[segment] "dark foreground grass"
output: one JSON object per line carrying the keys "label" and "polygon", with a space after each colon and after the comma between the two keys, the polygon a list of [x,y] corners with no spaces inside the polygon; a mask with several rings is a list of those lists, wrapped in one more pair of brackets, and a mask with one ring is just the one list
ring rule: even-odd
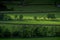
{"label": "dark foreground grass", "polygon": [[0,40],[60,40],[60,37],[46,37],[44,38],[0,38]]}

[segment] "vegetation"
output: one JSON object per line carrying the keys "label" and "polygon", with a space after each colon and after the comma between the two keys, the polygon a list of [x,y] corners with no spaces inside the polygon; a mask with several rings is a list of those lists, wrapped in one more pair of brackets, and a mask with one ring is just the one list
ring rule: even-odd
{"label": "vegetation", "polygon": [[1,0],[0,2],[0,11],[13,11],[15,9],[12,8],[10,9],[6,6],[8,5],[5,5]]}
{"label": "vegetation", "polygon": [[47,17],[49,19],[55,20],[56,19],[55,14],[48,14]]}
{"label": "vegetation", "polygon": [[34,20],[37,20],[37,17],[35,15]]}
{"label": "vegetation", "polygon": [[11,37],[11,32],[7,29],[6,28],[4,32],[3,30],[2,36],[3,34],[3,37],[7,37],[7,38]]}
{"label": "vegetation", "polygon": [[[60,37],[60,30],[59,32],[60,28],[59,30],[60,26],[55,26],[57,27],[53,26],[47,26],[41,25],[43,26],[39,25],[40,26],[36,25],[25,25],[15,26],[13,30],[12,31],[13,26],[10,25],[10,28],[8,24],[6,27],[6,24],[4,29],[3,26],[0,26],[1,27],[3,28],[0,28],[0,35],[1,33],[0,37],[5,38],[5,37],[8,38],[12,37],[16,38],[14,37],[18,38],[16,37],[23,38],[29,38],[42,37]],[[7,28],[7,26],[8,26],[8,27]]]}
{"label": "vegetation", "polygon": [[[22,14],[3,14],[2,13],[0,14],[0,38],[38,38],[38,40],[44,40],[45,39],[45,37],[60,37],[60,31],[59,31],[60,30],[60,19],[57,19],[60,18],[60,15],[58,14],[57,15],[55,13],[53,14],[52,13],[50,14],[50,13],[47,14],[46,12],[48,12],[52,10],[52,11],[59,11],[55,9],[59,9],[60,8],[54,7],[53,5],[48,5],[48,6],[45,6],[43,5],[41,6],[42,5],[36,6],[36,5],[33,5],[33,6],[24,6],[24,5],[27,5],[28,4],[28,1],[27,0],[21,0],[21,5],[25,7],[16,6],[16,5],[12,6],[12,7],[15,7],[14,9],[16,10],[19,10],[24,12],[24,11],[27,11],[28,12],[28,11],[36,11],[36,12],[40,12],[41,11],[41,14],[39,13],[39,14],[36,14],[34,13],[34,14],[29,14],[27,13],[27,14],[24,14],[22,13]],[[7,10],[12,11],[13,10],[13,8],[10,9],[6,5],[0,4],[0,11],[7,11]],[[56,1],[55,2],[53,1],[53,2],[47,1],[47,2],[43,2],[43,1],[41,1],[37,3],[37,1],[39,1],[39,0],[35,1],[32,4],[38,3],[37,4],[55,4],[56,5]],[[53,39],[51,39],[49,38],[49,39],[46,38],[47,40],[53,40]],[[37,40],[37,39],[31,39],[31,40]],[[58,40],[54,38],[54,40]],[[11,7],[10,4],[9,7]],[[4,24],[4,23],[7,23],[7,24]],[[30,40],[30,39],[27,39],[27,40]],[[55,19],[56,21],[54,21]],[[15,24],[17,24],[16,26]],[[46,16],[45,13],[46,13]],[[25,40],[25,39],[22,39]],[[37,9],[35,10],[35,9]],[[42,14],[42,13],[44,13]],[[52,19],[50,20],[50,19]],[[43,24],[41,25],[41,24]],[[4,28],[4,27],[6,27]],[[31,0],[32,1],[32,0]],[[46,1],[46,0],[45,0]],[[11,2],[11,1],[10,1]],[[27,1],[27,2],[26,2]],[[35,7],[36,6],[36,7]],[[43,7],[42,6],[43,6]],[[30,19],[31,19],[31,20]],[[52,20],[53,20],[53,21]],[[2,24],[1,24],[2,23]],[[38,24],[38,25],[37,25]],[[3,27],[4,26],[4,27]],[[39,38],[38,38],[39,37]],[[41,38],[42,38],[42,39]],[[44,38],[44,39],[43,39]],[[10,40],[10,39],[9,39]],[[16,40],[17,40],[17,39]],[[19,40],[19,39],[18,40]]]}
{"label": "vegetation", "polygon": [[[48,13],[47,15],[47,12],[45,16],[44,13],[38,14],[38,17],[37,14],[32,15],[34,14],[30,15],[32,14],[12,14],[14,15],[10,14],[6,14],[2,13],[1,14],[0,13],[1,17],[0,19],[3,20],[8,20],[6,21],[12,20],[16,20],[17,21],[18,20],[23,21],[21,20],[26,20],[24,19],[28,20],[30,19],[33,20],[42,20],[40,19],[45,20],[50,20],[48,19],[54,20],[58,20],[56,15],[54,14],[52,14]],[[27,16],[27,15],[28,15],[29,16]],[[32,17],[31,18],[31,16],[32,16]],[[41,18],[41,16],[42,16],[42,17]],[[29,19],[27,19],[26,18],[27,18]]]}
{"label": "vegetation", "polygon": [[0,15],[0,21],[4,19],[4,14],[2,12]]}
{"label": "vegetation", "polygon": [[23,15],[20,15],[20,21],[24,20],[23,19]]}

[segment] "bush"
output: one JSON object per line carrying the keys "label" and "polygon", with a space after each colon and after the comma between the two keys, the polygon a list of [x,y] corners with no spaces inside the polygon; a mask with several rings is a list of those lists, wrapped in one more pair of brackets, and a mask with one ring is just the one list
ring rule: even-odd
{"label": "bush", "polygon": [[47,17],[49,19],[55,20],[56,19],[55,14],[48,14]]}
{"label": "bush", "polygon": [[37,18],[38,17],[34,16],[34,20],[37,20]]}
{"label": "bush", "polygon": [[4,13],[0,13],[0,20],[2,21],[4,18]]}
{"label": "bush", "polygon": [[14,31],[12,35],[14,37],[19,37],[19,31]]}
{"label": "bush", "polygon": [[9,9],[8,8],[5,4],[1,2],[0,5],[0,11],[13,11],[14,9],[13,8]]}
{"label": "bush", "polygon": [[[12,32],[12,34],[9,29],[7,29],[0,27],[0,37],[7,37],[7,38],[11,37],[15,37],[26,38],[41,37],[54,37],[55,36],[60,37],[60,32],[55,32],[56,29],[53,27],[50,28],[40,25],[39,26],[33,25],[28,26],[30,25],[22,25],[22,28],[20,27],[16,30],[13,29]],[[15,26],[14,27],[15,29]],[[19,28],[20,28],[20,29],[19,30]],[[4,31],[4,29],[5,29],[5,30]]]}
{"label": "bush", "polygon": [[8,37],[6,38],[11,37],[11,33],[7,28],[3,33],[3,37]]}
{"label": "bush", "polygon": [[24,20],[23,19],[23,15],[20,15],[20,21]]}
{"label": "bush", "polygon": [[0,27],[0,37],[2,37],[2,34],[3,30],[1,26]]}
{"label": "bush", "polygon": [[0,33],[2,33],[2,27],[0,25]]}
{"label": "bush", "polygon": [[60,32],[56,32],[56,36],[59,37],[60,37]]}

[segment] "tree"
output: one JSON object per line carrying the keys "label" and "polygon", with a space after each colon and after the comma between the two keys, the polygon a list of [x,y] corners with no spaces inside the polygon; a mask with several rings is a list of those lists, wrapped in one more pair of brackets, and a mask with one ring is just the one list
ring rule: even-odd
{"label": "tree", "polygon": [[54,5],[58,7],[60,7],[60,0],[52,0],[54,1]]}
{"label": "tree", "polygon": [[4,11],[8,9],[6,5],[5,6],[3,2],[1,2],[0,5],[0,11]]}
{"label": "tree", "polygon": [[38,17],[34,16],[34,20],[37,20],[37,18]]}
{"label": "tree", "polygon": [[[39,27],[36,27],[34,31],[33,32],[33,37],[42,37],[41,33],[40,32]],[[35,35],[34,36],[34,34],[35,34]]]}
{"label": "tree", "polygon": [[0,13],[0,20],[2,21],[4,18],[4,13]]}
{"label": "tree", "polygon": [[47,27],[43,27],[42,32],[43,37],[47,36]]}
{"label": "tree", "polygon": [[24,20],[23,19],[23,15],[20,15],[20,21]]}
{"label": "tree", "polygon": [[[13,11],[15,9],[11,8],[9,9],[1,0],[0,5],[0,11]],[[10,0],[9,2],[11,2]]]}
{"label": "tree", "polygon": [[57,6],[57,1],[54,2],[55,6]]}
{"label": "tree", "polygon": [[50,0],[55,4],[53,5],[57,6],[57,0]]}
{"label": "tree", "polygon": [[60,32],[56,32],[56,35],[54,36],[60,37]]}
{"label": "tree", "polygon": [[18,29],[18,31],[14,31],[12,34],[13,37],[21,37],[21,33]]}
{"label": "tree", "polygon": [[10,18],[6,13],[4,16],[4,21],[6,21],[10,20]]}
{"label": "tree", "polygon": [[11,34],[10,30],[6,29],[3,33],[3,37],[8,37],[6,38],[11,37]]}
{"label": "tree", "polygon": [[25,0],[21,0],[21,5],[24,6],[25,2]]}
{"label": "tree", "polygon": [[2,32],[3,30],[1,26],[0,27],[0,37],[2,37]]}
{"label": "tree", "polygon": [[17,15],[15,15],[15,20],[17,20]]}
{"label": "tree", "polygon": [[60,26],[57,26],[56,29],[56,33],[55,31],[56,35],[54,36],[60,37]]}
{"label": "tree", "polygon": [[48,14],[47,17],[49,19],[53,19],[51,20],[55,19],[54,20],[56,19],[55,14]]}

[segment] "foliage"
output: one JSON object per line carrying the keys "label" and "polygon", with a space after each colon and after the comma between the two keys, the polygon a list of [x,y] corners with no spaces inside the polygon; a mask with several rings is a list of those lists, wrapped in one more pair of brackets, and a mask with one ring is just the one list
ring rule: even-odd
{"label": "foliage", "polygon": [[60,32],[56,32],[56,35],[54,36],[60,37]]}
{"label": "foliage", "polygon": [[12,34],[13,37],[21,37],[20,31],[14,31]]}
{"label": "foliage", "polygon": [[34,16],[34,20],[37,20],[37,18],[38,17]]}
{"label": "foliage", "polygon": [[0,13],[0,20],[3,20],[4,18],[4,13]]}
{"label": "foliage", "polygon": [[3,30],[1,26],[0,27],[0,37],[2,37],[2,34]]}
{"label": "foliage", "polygon": [[8,37],[6,38],[11,37],[11,31],[10,33],[9,29],[5,29],[5,30],[2,35],[4,36],[2,37]]}
{"label": "foliage", "polygon": [[[54,37],[54,36],[60,37],[60,31],[58,31],[56,32],[56,30],[54,26],[51,27],[49,26],[49,27],[48,26],[47,27],[46,26],[42,26],[40,25],[40,26],[37,26],[36,25],[34,26],[34,25],[31,25],[31,27],[27,25],[22,25],[22,26],[20,26],[19,28],[15,30],[14,28],[13,30],[7,28],[4,28],[2,26],[0,26],[0,37],[7,37],[8,38],[8,37],[19,37],[19,38],[33,38],[33,37]],[[20,27],[22,27],[21,29]],[[18,26],[16,27],[17,28]],[[2,28],[1,27],[2,27]],[[15,28],[15,27],[14,27]],[[58,28],[58,27],[57,27]],[[4,31],[3,30],[4,30]],[[11,30],[11,31],[10,31]]]}
{"label": "foliage", "polygon": [[55,20],[56,19],[55,14],[48,14],[47,17],[49,19]]}
{"label": "foliage", "polygon": [[24,20],[23,19],[23,15],[20,15],[20,21]]}

